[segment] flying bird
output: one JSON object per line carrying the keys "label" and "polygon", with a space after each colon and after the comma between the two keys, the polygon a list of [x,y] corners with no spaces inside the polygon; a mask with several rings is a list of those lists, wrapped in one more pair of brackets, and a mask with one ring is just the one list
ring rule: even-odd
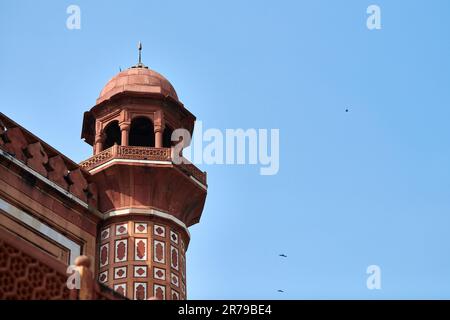
{"label": "flying bird", "polygon": [[277,292],[284,293],[284,291],[282,290],[277,290]]}
{"label": "flying bird", "polygon": [[287,255],[283,254],[279,254],[280,258],[281,257],[287,258]]}
{"label": "flying bird", "polygon": [[350,109],[345,109],[345,112],[348,112],[349,110]]}

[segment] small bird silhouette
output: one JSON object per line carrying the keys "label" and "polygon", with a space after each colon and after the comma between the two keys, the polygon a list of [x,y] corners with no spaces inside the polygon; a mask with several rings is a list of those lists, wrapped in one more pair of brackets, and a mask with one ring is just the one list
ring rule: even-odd
{"label": "small bird silhouette", "polygon": [[345,112],[348,112],[349,110],[350,109],[345,109]]}
{"label": "small bird silhouette", "polygon": [[283,254],[279,254],[280,258],[281,257],[287,258],[287,255]]}
{"label": "small bird silhouette", "polygon": [[282,290],[277,290],[277,292],[284,293],[284,291]]}

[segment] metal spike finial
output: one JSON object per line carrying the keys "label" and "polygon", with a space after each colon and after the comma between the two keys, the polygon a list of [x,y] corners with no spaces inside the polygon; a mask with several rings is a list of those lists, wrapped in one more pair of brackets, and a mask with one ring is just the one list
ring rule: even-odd
{"label": "metal spike finial", "polygon": [[138,46],[139,54],[139,60],[138,65],[141,66],[142,64],[142,54],[141,56],[142,50],[142,44],[139,40]]}
{"label": "metal spike finial", "polygon": [[138,63],[135,65],[130,68],[149,68],[142,63],[142,44],[139,40],[138,45],[138,50],[139,54],[138,59]]}

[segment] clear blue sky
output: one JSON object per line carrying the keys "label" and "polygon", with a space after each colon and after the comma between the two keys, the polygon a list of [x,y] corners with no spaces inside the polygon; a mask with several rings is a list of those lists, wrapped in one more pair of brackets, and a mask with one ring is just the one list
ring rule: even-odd
{"label": "clear blue sky", "polygon": [[[191,228],[192,239],[188,253],[188,294],[190,299],[241,298],[273,299],[334,298],[450,298],[450,44],[450,2],[446,0],[421,1],[341,0],[317,1],[23,1],[1,0],[0,5],[0,110],[77,162],[90,156],[91,148],[80,139],[82,113],[92,107],[104,84],[122,68],[136,63],[136,42],[144,42],[143,62],[167,77],[175,87],[180,98],[207,128],[280,128],[280,174],[273,176],[260,176],[258,166],[200,166],[208,172],[209,192],[201,223]],[[382,30],[370,31],[366,28],[366,8],[371,4],[380,5],[382,12]],[[366,267],[372,264],[380,265],[382,272],[382,290],[366,289]],[[66,7],[75,3],[81,7],[81,30],[66,30]],[[278,253],[287,253],[288,259],[279,258]]]}

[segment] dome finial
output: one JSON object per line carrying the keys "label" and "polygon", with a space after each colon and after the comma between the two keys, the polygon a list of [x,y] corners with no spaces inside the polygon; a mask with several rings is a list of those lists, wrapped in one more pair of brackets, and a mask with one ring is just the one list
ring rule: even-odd
{"label": "dome finial", "polygon": [[139,54],[138,63],[134,66],[131,68],[147,68],[142,62],[142,44],[140,40],[138,43],[138,50]]}
{"label": "dome finial", "polygon": [[139,63],[137,64],[141,65],[142,63],[141,55],[142,49],[142,44],[140,40],[138,44],[139,56]]}

